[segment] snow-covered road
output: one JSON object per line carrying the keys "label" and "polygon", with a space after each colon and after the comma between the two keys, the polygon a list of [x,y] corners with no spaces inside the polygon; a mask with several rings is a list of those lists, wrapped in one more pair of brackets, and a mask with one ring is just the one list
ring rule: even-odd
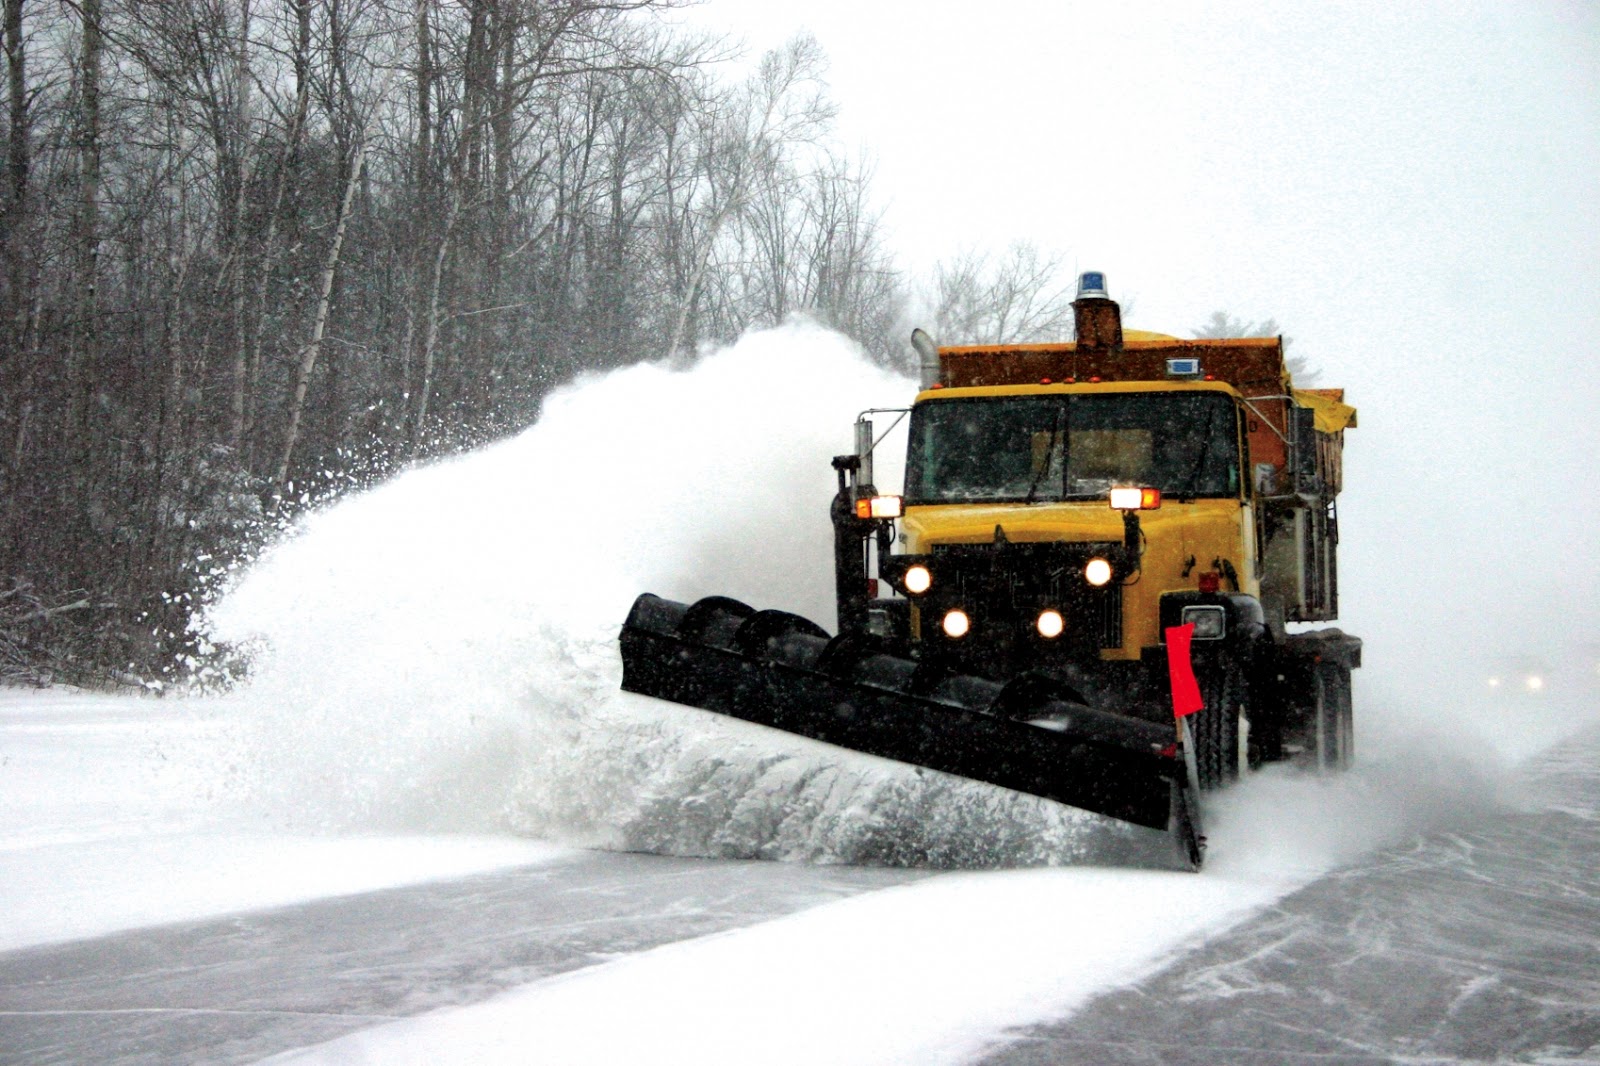
{"label": "snow-covered road", "polygon": [[[634,855],[559,847],[502,835],[258,832],[217,797],[207,767],[230,746],[210,704],[8,692],[0,705],[5,822],[0,844],[0,908],[7,915],[0,964],[0,1062],[79,1063],[251,1062],[281,1052],[300,1062],[684,1062],[711,1063],[1150,1062],[1291,1062],[1304,1053],[1329,1062],[1493,1060],[1595,1062],[1600,1034],[1600,900],[1594,873],[1600,842],[1600,736],[1589,732],[1528,760],[1519,774],[1472,781],[1426,805],[1374,767],[1333,783],[1285,773],[1257,777],[1219,808],[1216,851],[1202,876],[1096,865],[962,872]],[[1360,824],[1376,811],[1399,809],[1390,828]],[[1322,807],[1326,830],[1319,835],[1306,805]]]}
{"label": "snow-covered road", "polygon": [[1103,993],[1069,1017],[1014,1034],[1019,1040],[981,1060],[994,1066],[1141,1066],[1145,1064],[1271,1066],[1298,1063],[1374,1066],[1393,1063],[1511,1062],[1594,1066],[1600,1057],[1600,734],[1592,731],[1529,764],[1519,800],[1510,807],[1380,850],[1311,883],[1234,929],[1184,952],[1147,981]]}

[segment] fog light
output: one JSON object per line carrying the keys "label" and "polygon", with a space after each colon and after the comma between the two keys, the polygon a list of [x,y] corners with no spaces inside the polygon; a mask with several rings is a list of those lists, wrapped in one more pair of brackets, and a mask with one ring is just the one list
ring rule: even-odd
{"label": "fog light", "polygon": [[1053,639],[1061,635],[1064,629],[1064,620],[1062,615],[1054,609],[1047,609],[1040,613],[1036,622],[1036,628],[1041,637],[1048,639]]}
{"label": "fog light", "polygon": [[954,639],[958,639],[966,635],[970,629],[970,619],[964,611],[955,609],[946,613],[943,618],[942,627],[947,637]]}
{"label": "fog light", "polygon": [[1084,575],[1087,582],[1094,587],[1101,587],[1108,583],[1112,576],[1112,566],[1106,559],[1097,557],[1089,560],[1084,569]]}
{"label": "fog light", "polygon": [[931,573],[925,566],[915,565],[908,568],[904,573],[903,582],[908,593],[919,594],[926,592],[931,586]]}
{"label": "fog light", "polygon": [[1226,618],[1224,608],[1216,605],[1184,606],[1181,615],[1181,623],[1194,625],[1193,638],[1201,640],[1221,639],[1226,634]]}

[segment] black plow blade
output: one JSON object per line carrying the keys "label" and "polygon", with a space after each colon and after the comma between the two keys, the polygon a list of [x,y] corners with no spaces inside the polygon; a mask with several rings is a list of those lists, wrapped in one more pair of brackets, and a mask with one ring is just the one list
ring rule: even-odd
{"label": "black plow blade", "polygon": [[733,599],[712,596],[688,606],[645,593],[636,600],[621,633],[624,690],[716,712],[853,750],[984,782],[1173,834],[1182,864],[1197,870],[1201,859],[1197,813],[1182,760],[1172,755],[1172,728],[1085,707],[1040,675],[1024,675],[1004,684],[883,653],[872,641],[849,636],[832,637],[804,618],[778,611],[757,611]]}

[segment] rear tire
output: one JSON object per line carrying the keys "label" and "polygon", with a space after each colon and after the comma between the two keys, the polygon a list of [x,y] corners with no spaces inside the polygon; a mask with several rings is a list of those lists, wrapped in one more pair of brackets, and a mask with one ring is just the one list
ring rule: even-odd
{"label": "rear tire", "polygon": [[1316,741],[1315,764],[1319,773],[1331,773],[1348,769],[1353,759],[1354,742],[1350,674],[1348,668],[1336,663],[1323,661],[1313,665],[1311,678],[1313,730]]}

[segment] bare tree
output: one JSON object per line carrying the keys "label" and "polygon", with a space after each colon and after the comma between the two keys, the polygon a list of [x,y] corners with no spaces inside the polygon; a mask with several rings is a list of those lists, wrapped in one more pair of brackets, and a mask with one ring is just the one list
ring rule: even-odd
{"label": "bare tree", "polygon": [[1259,337],[1281,337],[1285,352],[1285,362],[1292,376],[1299,385],[1313,385],[1321,374],[1320,369],[1312,367],[1304,356],[1286,354],[1293,339],[1282,335],[1281,328],[1274,318],[1270,318],[1257,322],[1235,318],[1223,311],[1214,311],[1206,323],[1194,330],[1194,337],[1202,339],[1244,338]]}
{"label": "bare tree", "polygon": [[358,141],[323,269],[320,278],[317,304],[310,338],[302,350],[284,433],[284,443],[274,480],[280,491],[288,479],[291,461],[297,443],[310,380],[322,348],[329,316],[335,275],[339,265],[350,215],[366,158],[367,145],[364,139]]}
{"label": "bare tree", "polygon": [[964,252],[949,264],[941,263],[936,267],[936,334],[943,343],[1002,344],[1065,339],[1073,329],[1072,287],[1062,281],[1062,257],[1042,254],[1031,242],[1014,242],[993,266],[988,253]]}
{"label": "bare tree", "polygon": [[875,356],[888,362],[897,357],[900,340],[896,326],[904,311],[905,297],[901,290],[901,276],[881,240],[880,216],[870,202],[871,171],[865,166],[832,156],[812,174],[806,203],[807,239],[800,254],[807,272],[803,300],[827,322],[856,339]]}
{"label": "bare tree", "polygon": [[26,450],[33,407],[26,387],[31,377],[28,266],[33,231],[30,180],[32,165],[32,138],[22,0],[5,0],[1,25],[7,69],[8,129],[5,183],[0,210],[0,257],[0,282],[5,288],[0,304],[0,321],[6,325],[0,339],[0,539],[8,539],[19,515],[16,486]]}
{"label": "bare tree", "polygon": [[359,60],[342,46],[349,40],[349,26],[336,17],[330,24],[330,77],[325,86],[331,114],[336,105],[351,144],[351,154],[332,234],[318,280],[317,298],[308,342],[302,348],[287,409],[282,451],[272,480],[281,492],[288,480],[295,449],[298,443],[312,374],[321,355],[331,310],[335,278],[343,255],[346,235],[358,192],[362,184],[369,147],[369,132],[376,109],[383,103],[396,71],[392,65],[377,76],[365,102],[358,102],[350,69]]}
{"label": "bare tree", "polygon": [[29,93],[26,69],[26,43],[23,31],[23,0],[4,0],[3,30],[7,72],[8,106],[8,126],[5,201],[0,206],[0,222],[4,228],[4,280],[7,287],[5,307],[6,319],[13,323],[12,335],[16,336],[15,326],[20,310],[25,304],[22,294],[28,224],[29,182],[31,167],[31,126],[29,114]]}
{"label": "bare tree", "polygon": [[98,368],[100,347],[99,314],[101,139],[101,66],[103,61],[102,0],[84,0],[81,10],[81,33],[76,144],[78,161],[77,207],[74,248],[76,267],[75,350],[68,366],[68,386],[71,399],[67,413],[67,432],[74,435],[84,430],[87,418],[89,377]]}
{"label": "bare tree", "polygon": [[291,51],[293,78],[292,106],[283,118],[282,149],[276,154],[271,198],[265,208],[264,230],[258,243],[253,304],[247,313],[254,323],[245,360],[245,377],[241,388],[236,377],[233,410],[237,419],[229,436],[246,468],[251,464],[257,400],[268,322],[267,308],[273,274],[282,250],[280,239],[285,203],[300,168],[300,157],[310,110],[311,15],[312,0],[290,0],[294,19]]}
{"label": "bare tree", "polygon": [[686,350],[801,311],[875,345],[900,302],[898,275],[880,240],[868,169],[833,152],[820,48],[804,37],[764,58],[750,78],[729,87],[713,65],[728,47],[712,38],[681,36],[647,14],[671,0],[68,0],[64,8],[3,0],[7,157],[0,178],[0,314],[9,326],[0,341],[0,578],[35,581],[41,603],[90,604],[55,617],[109,662],[160,664],[182,646],[184,605],[203,592],[205,559],[243,550],[276,490],[331,470],[342,482],[526,426],[548,390],[582,371]]}
{"label": "bare tree", "polygon": [[706,274],[711,269],[719,238],[729,221],[747,209],[752,191],[763,176],[770,177],[781,162],[784,148],[813,143],[831,121],[836,111],[822,91],[826,60],[814,37],[802,35],[762,57],[755,74],[736,93],[709,113],[704,135],[708,143],[702,157],[707,193],[701,212],[700,237],[667,351],[675,355],[680,351]]}

